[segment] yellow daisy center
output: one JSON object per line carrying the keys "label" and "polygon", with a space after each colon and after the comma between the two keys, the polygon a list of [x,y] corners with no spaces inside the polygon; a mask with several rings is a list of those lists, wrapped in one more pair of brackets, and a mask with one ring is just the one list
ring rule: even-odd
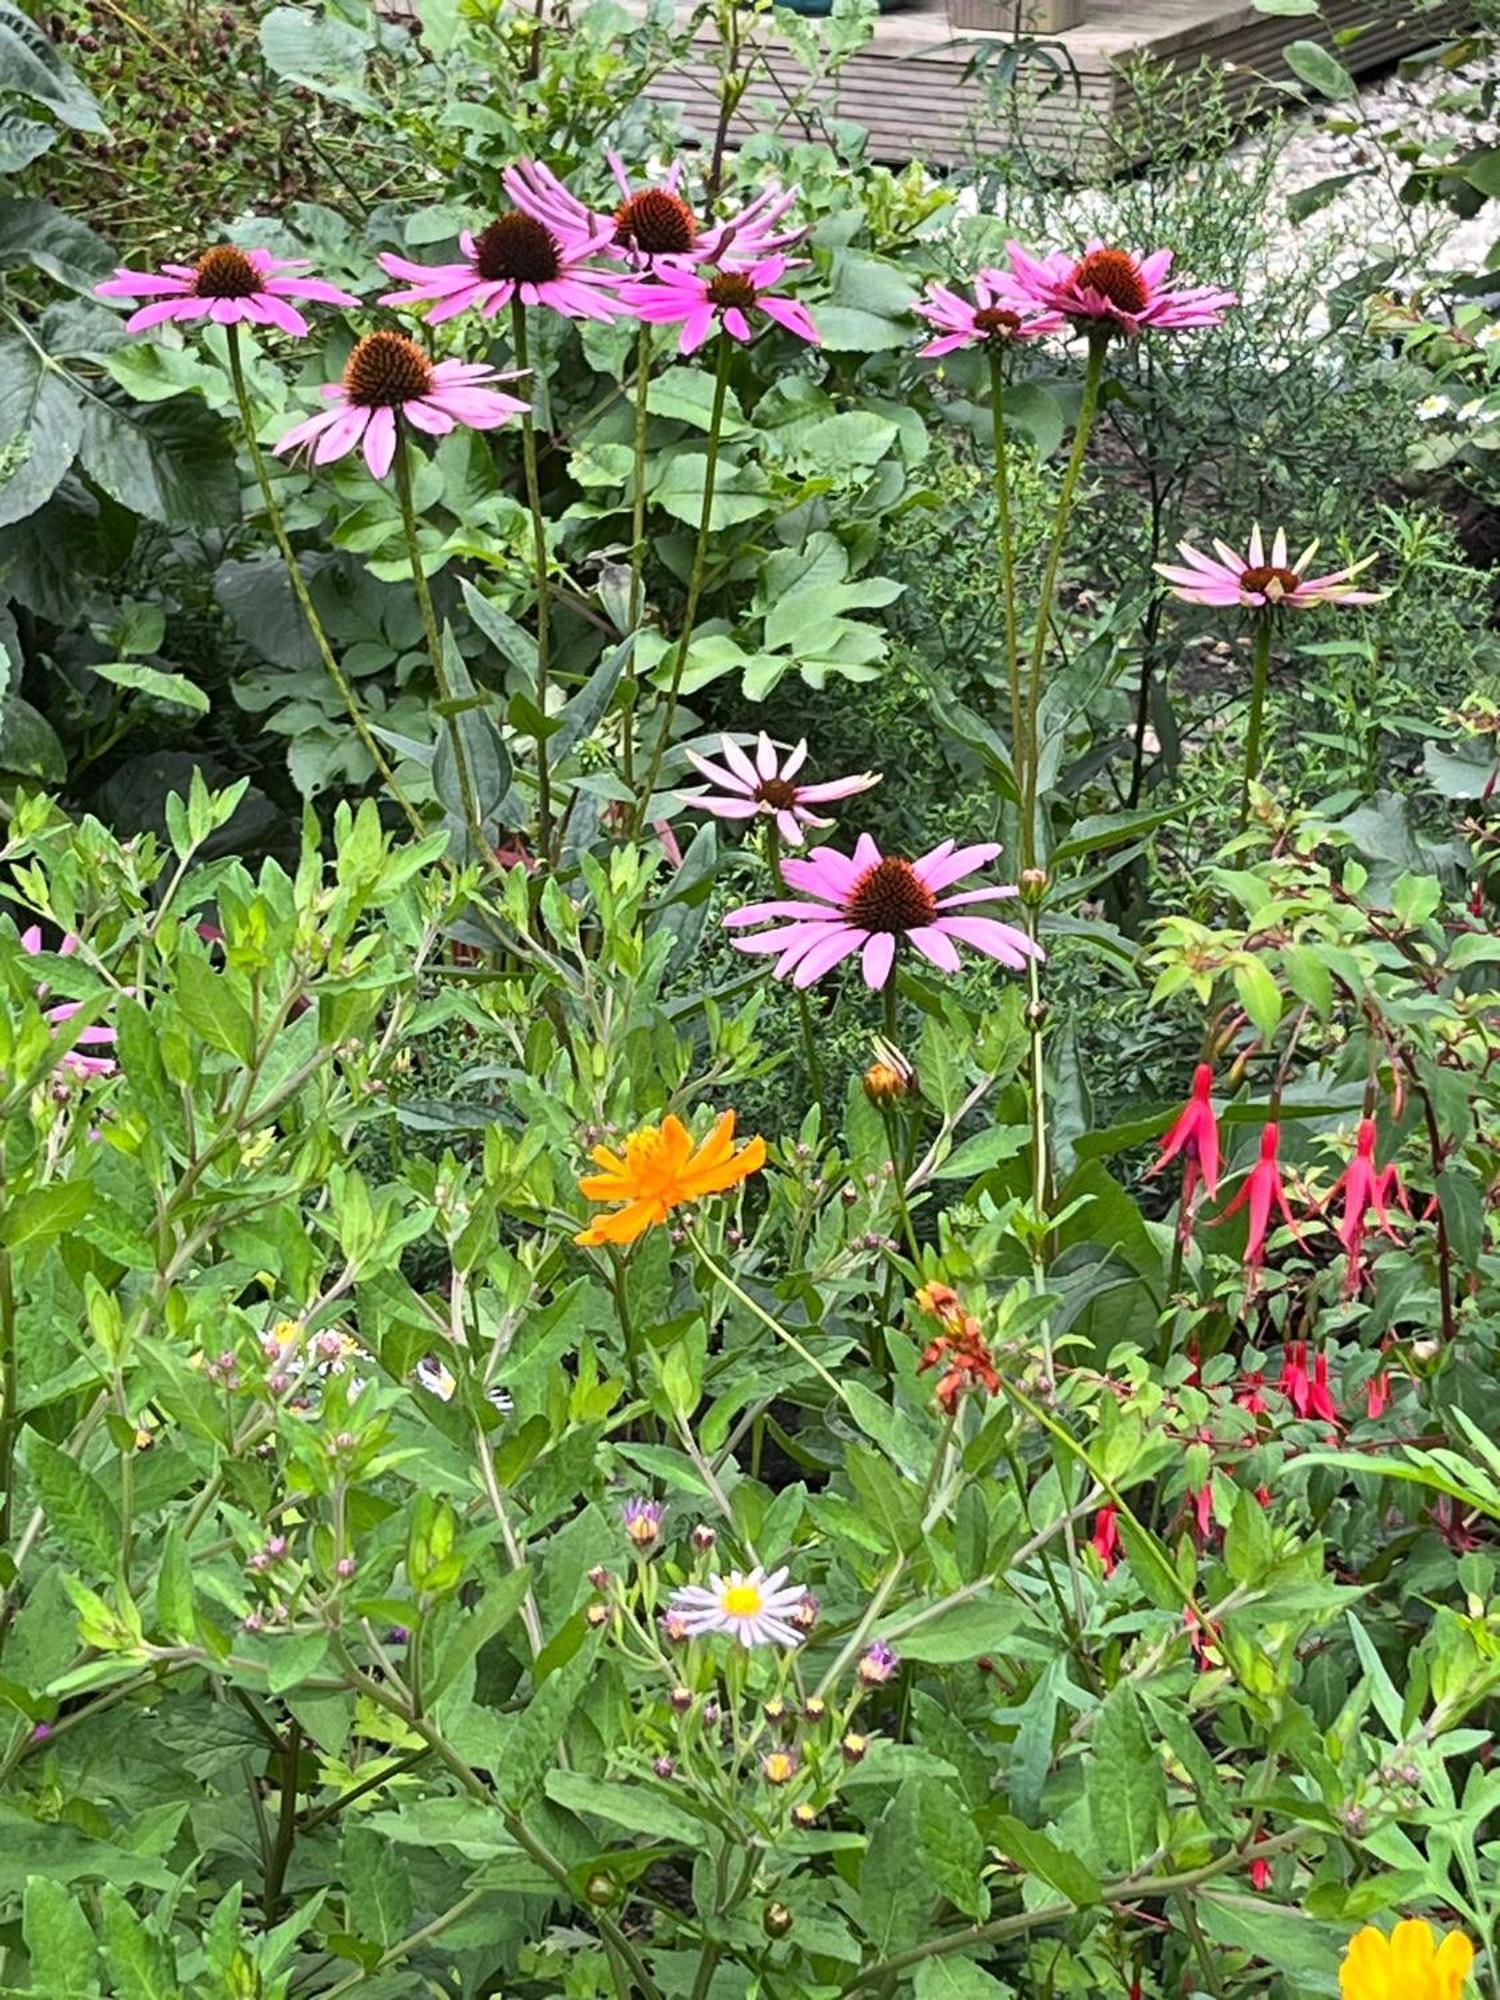
{"label": "yellow daisy center", "polygon": [[723,1593],[722,1607],[725,1614],[734,1617],[753,1617],[761,1611],[763,1599],[759,1587],[752,1583],[742,1582],[729,1585]]}

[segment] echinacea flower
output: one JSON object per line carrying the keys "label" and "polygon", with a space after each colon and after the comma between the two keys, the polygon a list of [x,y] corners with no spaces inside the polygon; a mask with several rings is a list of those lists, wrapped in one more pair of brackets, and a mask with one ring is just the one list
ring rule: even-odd
{"label": "echinacea flower", "polygon": [[[78,1030],[73,1045],[58,1060],[57,1068],[81,1079],[105,1077],[115,1074],[117,1064],[113,1057],[85,1053],[89,1048],[113,1047],[117,1039],[116,1030],[107,1023],[91,1023]],[[44,1010],[46,1018],[56,1030],[77,1015],[85,1002],[58,1002]],[[19,943],[29,956],[40,956],[45,948],[40,925],[32,925],[20,934]],[[80,940],[75,934],[67,933],[57,947],[57,956],[71,956],[78,948]],[[48,997],[49,987],[43,982],[37,986],[37,1000],[42,1001]]]}
{"label": "echinacea flower", "polygon": [[790,1647],[800,1644],[800,1635],[791,1620],[805,1594],[800,1586],[787,1586],[788,1569],[783,1567],[767,1575],[759,1564],[747,1573],[732,1569],[726,1577],[714,1572],[706,1585],[690,1585],[676,1591],[670,1601],[671,1610],[680,1614],[692,1638],[714,1633],[727,1633],[743,1647],[772,1643]]}
{"label": "echinacea flower", "polygon": [[1181,1154],[1184,1165],[1180,1212],[1180,1230],[1186,1239],[1201,1191],[1211,1199],[1217,1196],[1220,1159],[1219,1131],[1212,1101],[1212,1068],[1205,1062],[1195,1067],[1191,1096],[1163,1138],[1158,1156],[1146,1171],[1146,1179],[1160,1172]]}
{"label": "echinacea flower", "polygon": [[1094,325],[1132,337],[1149,330],[1169,331],[1219,326],[1225,309],[1237,303],[1237,294],[1218,288],[1167,283],[1175,253],[1165,248],[1143,256],[1094,240],[1078,260],[1062,252],[1035,259],[1016,242],[1006,244],[1012,269],[988,273],[1003,305],[1060,313],[1081,330]]}
{"label": "echinacea flower", "polygon": [[592,266],[588,261],[609,247],[614,232],[607,219],[595,218],[592,228],[556,232],[534,216],[516,209],[503,213],[476,234],[465,230],[459,239],[465,262],[426,266],[390,253],[381,253],[377,261],[388,275],[406,281],[408,288],[382,295],[380,303],[390,306],[430,305],[425,320],[434,326],[472,308],[490,319],[514,299],[524,306],[543,306],[571,318],[611,321],[619,314],[613,291],[618,273]]}
{"label": "echinacea flower", "polygon": [[826,828],[834,823],[815,814],[812,806],[861,793],[881,781],[879,775],[868,772],[815,784],[793,782],[807,758],[807,745],[803,739],[782,759],[767,734],[760,732],[754,762],[727,733],[720,738],[721,766],[688,749],[684,754],[713,790],[682,793],[683,802],[722,818],[747,820],[762,816],[773,821],[783,841],[792,846],[802,846],[805,828]]}
{"label": "echinacea flower", "polygon": [[1217,560],[1202,553],[1185,541],[1178,546],[1184,565],[1154,564],[1156,571],[1172,586],[1173,594],[1184,602],[1221,608],[1241,607],[1259,612],[1307,609],[1326,604],[1366,605],[1381,601],[1385,593],[1354,589],[1352,580],[1376,559],[1373,555],[1342,569],[1311,577],[1305,574],[1319,546],[1314,540],[1294,562],[1289,562],[1285,529],[1277,528],[1268,558],[1258,523],[1252,530],[1247,551],[1242,555],[1220,539],[1213,542]]}
{"label": "echinacea flower", "polygon": [[619,295],[623,303],[644,323],[681,325],[678,346],[683,355],[695,352],[708,338],[717,322],[734,339],[745,344],[755,336],[750,315],[762,314],[810,344],[819,344],[819,334],[804,305],[774,291],[791,264],[778,254],[746,266],[725,264],[700,273],[664,263],[656,267],[651,280],[622,284]]}
{"label": "echinacea flower", "polygon": [[805,892],[810,901],[774,900],[749,906],[724,917],[730,929],[781,919],[773,929],[733,941],[739,950],[779,954],[773,973],[804,989],[856,951],[861,954],[863,978],[870,989],[882,989],[893,972],[898,944],[906,941],[943,972],[959,970],[957,943],[964,943],[1015,970],[1045,954],[1023,930],[989,917],[967,915],[968,906],[1013,898],[1019,892],[1012,886],[991,886],[946,896],[941,893],[996,857],[1000,845],[988,842],[960,848],[949,839],[916,862],[882,855],[872,837],[862,834],[851,857],[824,846],[782,864],[787,885]]}
{"label": "echinacea flower", "polygon": [[925,298],[912,307],[913,312],[936,328],[939,335],[917,350],[922,357],[938,357],[965,346],[980,345],[994,349],[1019,341],[1061,333],[1069,324],[1063,315],[1030,305],[1022,312],[1002,297],[1002,289],[994,273],[979,271],[972,282],[973,302],[935,280],[927,285]]}
{"label": "echinacea flower", "polygon": [[1381,1168],[1375,1165],[1376,1128],[1374,1120],[1364,1117],[1359,1124],[1355,1154],[1330,1192],[1325,1207],[1343,1193],[1345,1205],[1336,1232],[1348,1259],[1343,1295],[1348,1299],[1358,1294],[1365,1270],[1365,1246],[1373,1215],[1375,1226],[1393,1242],[1401,1239],[1390,1221],[1388,1205],[1393,1199],[1405,1203],[1394,1161]]}
{"label": "echinacea flower", "polygon": [[300,338],[310,332],[306,319],[289,301],[295,299],[346,307],[358,306],[359,299],[325,281],[303,276],[311,260],[275,258],[263,249],[243,250],[227,244],[208,249],[195,264],[168,263],[155,273],[122,268],[95,288],[97,295],[109,298],[144,298],[152,301],[134,312],[125,324],[126,333],[136,333],[166,321],[190,322],[204,319],[225,326],[243,323],[274,328]]}
{"label": "echinacea flower", "polygon": [[1280,1124],[1270,1120],[1263,1126],[1258,1159],[1230,1204],[1217,1219],[1217,1223],[1226,1222],[1248,1204],[1249,1222],[1244,1262],[1247,1279],[1247,1297],[1254,1293],[1263,1264],[1268,1231],[1273,1210],[1277,1212],[1299,1242],[1303,1240],[1289,1205],[1278,1160]]}
{"label": "echinacea flower", "polygon": [[634,1496],[625,1501],[621,1509],[621,1520],[628,1538],[636,1548],[644,1552],[654,1547],[661,1537],[661,1526],[664,1510],[661,1502]]}
{"label": "echinacea flower", "polygon": [[434,364],[413,341],[393,331],[381,330],[362,338],[351,353],[340,383],[325,385],[320,394],[332,406],[294,426],[273,448],[280,455],[310,445],[314,464],[328,464],[359,446],[374,478],[385,478],[395,455],[398,418],[418,430],[441,438],[460,426],[478,430],[495,428],[529,405],[488,385],[513,378],[485,364],[451,360]]}
{"label": "echinacea flower", "polygon": [[650,1227],[663,1223],[674,1209],[736,1186],[765,1164],[765,1140],[757,1136],[735,1151],[735,1112],[721,1114],[707,1138],[695,1149],[691,1134],[675,1115],[668,1115],[659,1127],[645,1127],[627,1139],[620,1154],[600,1145],[590,1155],[603,1172],[579,1179],[578,1189],[589,1200],[610,1204],[616,1212],[597,1216],[574,1240],[588,1246],[631,1243]]}
{"label": "echinacea flower", "polygon": [[714,264],[732,252],[742,262],[762,258],[797,242],[806,232],[801,228],[782,229],[777,226],[797,199],[798,189],[784,191],[772,182],[734,216],[722,220],[702,219],[680,192],[681,164],[674,161],[662,181],[633,188],[620,155],[611,151],[606,156],[622,199],[608,215],[591,210],[542,163],[524,160],[505,170],[502,183],[514,205],[560,236],[609,233],[609,252],[630,262],[650,262],[661,256]]}
{"label": "echinacea flower", "polygon": [[1431,1925],[1423,1919],[1406,1919],[1398,1922],[1389,1937],[1371,1925],[1360,1930],[1350,1941],[1339,1971],[1340,2000],[1459,2000],[1475,1956],[1473,1944],[1461,1931],[1452,1931],[1438,1941]]}

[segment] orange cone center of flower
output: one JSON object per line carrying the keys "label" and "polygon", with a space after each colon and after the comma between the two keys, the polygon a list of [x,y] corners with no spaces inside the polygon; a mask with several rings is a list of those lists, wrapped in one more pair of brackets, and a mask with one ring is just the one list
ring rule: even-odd
{"label": "orange cone center of flower", "polygon": [[974,325],[988,339],[1002,341],[1014,337],[1018,332],[1022,323],[1019,315],[1004,308],[988,307],[975,310]]}
{"label": "orange cone center of flower", "polygon": [[719,271],[709,282],[707,287],[708,297],[714,305],[722,309],[735,308],[745,310],[756,305],[756,289],[747,276],[737,272]]}
{"label": "orange cone center of flower", "polygon": [[790,809],[796,802],[797,793],[794,784],[780,778],[772,778],[759,781],[756,796],[758,800],[776,810]]}
{"label": "orange cone center of flower", "polygon": [[652,188],[634,194],[620,204],[615,212],[615,243],[622,248],[631,248],[647,254],[683,254],[691,250],[698,234],[697,221],[691,208],[680,197],[666,189]]}
{"label": "orange cone center of flower", "polygon": [[430,361],[412,341],[392,331],[380,330],[359,340],[344,369],[343,386],[350,402],[367,408],[396,407],[426,394],[430,386],[432,371]]}
{"label": "orange cone center of flower", "polygon": [[263,288],[264,280],[244,252],[232,246],[225,245],[211,248],[197,262],[194,289],[197,296],[219,298],[244,298],[252,296]]}
{"label": "orange cone center of flower", "polygon": [[1139,314],[1149,303],[1149,293],[1138,263],[1129,253],[1117,249],[1101,248],[1086,255],[1075,269],[1074,280],[1077,287],[1099,293],[1124,313]]}
{"label": "orange cone center of flower", "polygon": [[538,285],[559,279],[562,269],[560,245],[548,229],[533,217],[513,210],[492,221],[475,239],[474,261],[479,277],[487,282],[508,281]]}
{"label": "orange cone center of flower", "polygon": [[1299,586],[1300,580],[1296,573],[1286,568],[1271,566],[1257,566],[1245,570],[1240,577],[1240,588],[1246,591],[1261,593],[1275,600],[1294,594]]}
{"label": "orange cone center of flower", "polygon": [[888,856],[870,868],[855,884],[846,905],[849,922],[867,931],[898,934],[930,924],[936,916],[935,896],[920,881],[908,861]]}
{"label": "orange cone center of flower", "polygon": [[762,1593],[756,1585],[747,1583],[729,1585],[723,1593],[722,1608],[726,1615],[737,1617],[749,1617],[758,1614],[762,1607]]}

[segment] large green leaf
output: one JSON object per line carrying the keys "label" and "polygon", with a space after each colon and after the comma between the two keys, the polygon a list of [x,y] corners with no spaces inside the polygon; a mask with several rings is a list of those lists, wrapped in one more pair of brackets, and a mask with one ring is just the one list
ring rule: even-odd
{"label": "large green leaf", "polygon": [[72,1559],[94,1576],[113,1575],[119,1566],[121,1526],[114,1504],[96,1479],[63,1450],[33,1431],[26,1434],[26,1464],[50,1529]]}
{"label": "large green leaf", "polygon": [[81,441],[84,421],[83,399],[67,376],[33,347],[18,340],[0,340],[0,525],[21,519],[35,511],[50,497],[68,470]]}
{"label": "large green leaf", "polygon": [[101,134],[106,130],[96,102],[40,28],[21,8],[5,0],[0,5],[0,92],[15,92],[45,105],[63,123],[79,131]]}
{"label": "large green leaf", "polygon": [[1165,1802],[1165,1778],[1160,1759],[1147,1731],[1136,1692],[1128,1682],[1121,1682],[1107,1697],[1094,1724],[1087,1787],[1091,1820],[1098,1846],[1111,1863],[1126,1871],[1138,1868],[1158,1847],[1158,1819]]}
{"label": "large green leaf", "polygon": [[342,1879],[348,1891],[351,1916],[359,1936],[385,1948],[395,1943],[411,1927],[413,1900],[408,1868],[398,1860],[389,1843],[379,1834],[353,1819],[344,1826],[342,1846]]}
{"label": "large green leaf", "polygon": [[20,776],[38,778],[50,784],[61,784],[66,776],[66,756],[51,724],[32,706],[17,695],[6,693],[0,700],[0,771]]}
{"label": "large green leaf", "polygon": [[83,466],[102,489],[131,510],[166,525],[201,530],[229,525],[240,517],[240,486],[234,457],[224,428],[197,400],[184,397],[149,405],[115,404],[95,397],[88,404],[77,449]]}
{"label": "large green leaf", "polygon": [[35,1874],[25,1886],[24,1935],[31,1962],[31,1975],[37,1991],[82,1996],[98,1991],[98,1955],[93,1933],[78,1901],[55,1879]]}
{"label": "large green leaf", "polygon": [[928,1934],[935,1890],[928,1876],[922,1855],[920,1780],[906,1779],[871,1832],[859,1879],[863,1925],[876,1951],[883,1956],[918,1943]]}
{"label": "large green leaf", "polygon": [[42,197],[6,197],[0,200],[0,266],[29,263],[73,290],[86,295],[113,270],[116,261],[109,245],[83,221],[64,212]]}

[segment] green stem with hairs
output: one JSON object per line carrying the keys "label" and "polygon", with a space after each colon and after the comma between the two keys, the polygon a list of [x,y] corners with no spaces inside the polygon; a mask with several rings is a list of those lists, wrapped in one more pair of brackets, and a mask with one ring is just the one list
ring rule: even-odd
{"label": "green stem with hairs", "polygon": [[1052,615],[1066,537],[1098,405],[1109,338],[1109,327],[1099,324],[1090,331],[1088,359],[1073,444],[1061,486],[1041,583],[1030,659],[1024,734],[1024,776],[1020,830],[1022,869],[1036,868],[1038,851],[1036,819],[1041,755],[1039,723],[1044,667],[1050,634]]}
{"label": "green stem with hairs", "polygon": [[[650,382],[651,334],[649,325],[642,321],[638,332],[633,444],[631,570],[629,617],[631,633],[639,633],[644,604],[643,578],[645,555],[646,488],[645,467],[649,419],[648,400]],[[638,693],[636,660],[634,650],[626,670],[626,687],[622,726],[621,764],[624,782],[634,790],[635,708]]]}
{"label": "green stem with hairs", "polygon": [[395,483],[411,571],[438,695],[455,763],[463,814],[477,861],[482,860],[487,851],[473,778],[444,658],[442,638],[422,558],[413,499],[409,442],[400,416],[396,416]]}
{"label": "green stem with hairs", "polygon": [[719,1265],[695,1231],[689,1227],[687,1238],[705,1272],[720,1285],[762,1324],[766,1327],[818,1376],[841,1402],[847,1401],[844,1389],[829,1371],[794,1334],[771,1315]]}
{"label": "green stem with hairs", "polygon": [[1260,771],[1264,712],[1269,668],[1272,632],[1272,618],[1263,613],[1256,622],[1251,697],[1246,740],[1244,768],[1237,825],[1242,831],[1248,822],[1251,788]]}
{"label": "green stem with hairs", "polygon": [[1022,692],[1013,534],[1010,507],[1008,457],[1004,419],[1004,379],[1002,354],[996,346],[990,351],[991,408],[994,472],[1005,624],[1007,681],[1010,699],[1012,771],[1019,802],[1023,786],[1024,755]]}
{"label": "green stem with hairs", "polygon": [[704,467],[703,498],[683,619],[662,719],[637,805],[636,830],[643,824],[670,740],[704,579],[711,526],[718,457],[732,351],[730,336],[721,329]]}
{"label": "green stem with hairs", "polygon": [[421,837],[427,830],[418,812],[402,788],[362,712],[352,686],[341,669],[315,607],[282,518],[256,434],[255,419],[243,367],[239,326],[231,324],[225,329],[232,382],[246,444],[257,479],[267,517],[293,591],[325,669],[342,700],[360,742],[388,792],[402,810],[416,836]]}
{"label": "green stem with hairs", "polygon": [[[550,684],[551,592],[545,516],[542,509],[534,412],[530,407],[522,415],[523,464],[528,505],[531,517],[535,569],[537,666],[534,699],[539,714],[545,718]],[[544,734],[537,741],[538,845],[541,854],[550,861],[552,844],[551,776],[546,738]],[[525,308],[518,294],[512,300],[513,349],[517,368],[530,374],[529,333]]]}

